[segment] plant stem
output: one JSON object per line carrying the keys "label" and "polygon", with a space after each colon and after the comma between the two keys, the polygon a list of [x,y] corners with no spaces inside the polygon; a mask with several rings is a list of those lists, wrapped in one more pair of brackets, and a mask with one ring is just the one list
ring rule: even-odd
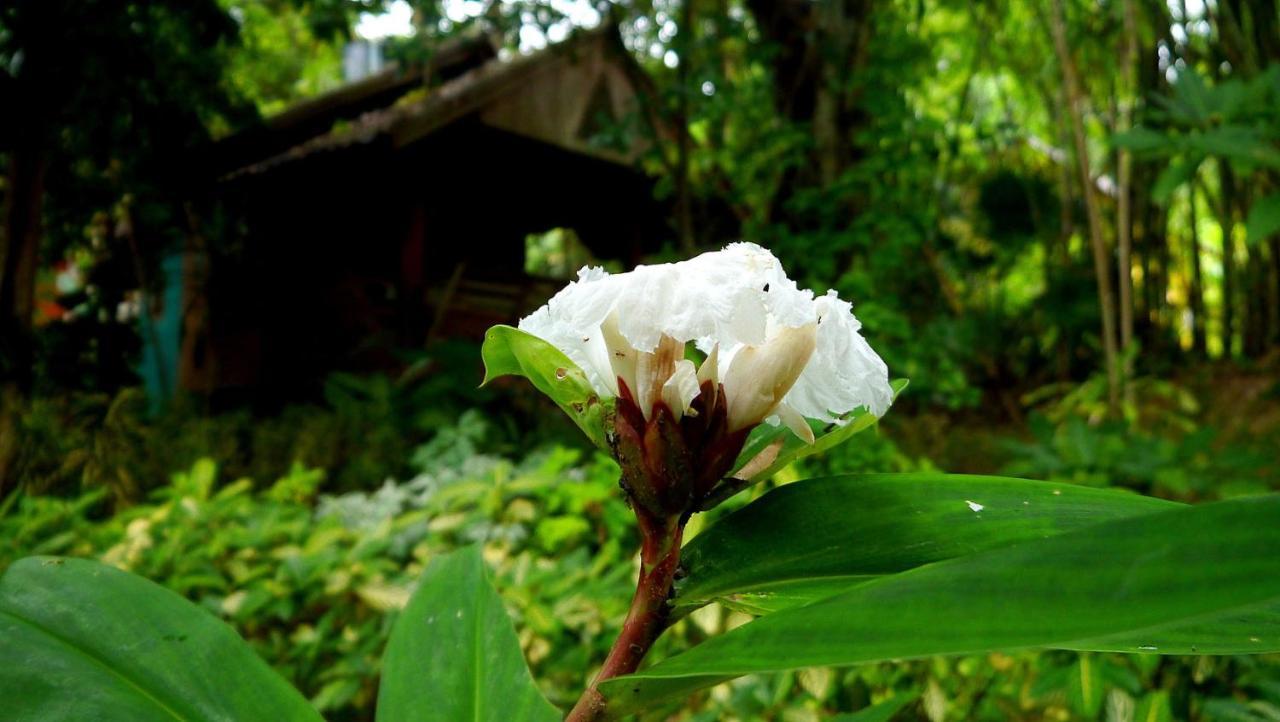
{"label": "plant stem", "polygon": [[600,671],[566,718],[566,722],[591,722],[607,719],[606,701],[597,688],[603,681],[634,672],[665,627],[670,610],[669,602],[679,561],[683,522],[677,517],[658,519],[637,508],[637,516],[642,534],[641,567],[634,596],[625,622]]}

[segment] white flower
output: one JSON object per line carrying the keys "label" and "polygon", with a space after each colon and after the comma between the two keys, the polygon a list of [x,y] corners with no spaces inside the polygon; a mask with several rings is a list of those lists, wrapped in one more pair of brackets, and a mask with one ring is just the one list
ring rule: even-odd
{"label": "white flower", "polygon": [[[618,396],[624,382],[647,418],[655,401],[663,400],[678,418],[687,412],[703,381],[723,384],[731,431],[776,418],[810,441],[813,437],[804,417],[830,422],[860,406],[880,417],[893,399],[885,364],[859,334],[860,325],[849,305],[832,292],[817,298],[787,278],[778,260],[767,250],[751,243],[737,243],[683,262],[639,267],[631,272],[611,275],[599,268],[586,268],[548,303],[521,321],[518,327],[555,345],[581,367],[599,394],[606,397]],[[685,357],[685,346],[691,341],[708,356],[699,369]]]}

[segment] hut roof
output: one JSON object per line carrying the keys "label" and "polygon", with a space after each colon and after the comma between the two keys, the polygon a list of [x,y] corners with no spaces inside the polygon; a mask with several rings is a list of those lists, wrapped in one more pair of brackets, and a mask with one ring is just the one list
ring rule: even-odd
{"label": "hut roof", "polygon": [[643,135],[632,132],[623,144],[599,142],[592,132],[599,129],[600,114],[613,123],[652,122],[644,96],[650,92],[646,76],[623,46],[614,23],[576,32],[565,40],[534,53],[501,59],[493,35],[475,34],[442,45],[431,63],[406,70],[395,67],[300,104],[268,120],[262,128],[227,139],[215,157],[223,158],[216,176],[223,181],[265,173],[302,159],[379,142],[395,149],[411,145],[464,118],[476,119],[485,126],[555,145],[565,150],[629,166],[644,149]]}

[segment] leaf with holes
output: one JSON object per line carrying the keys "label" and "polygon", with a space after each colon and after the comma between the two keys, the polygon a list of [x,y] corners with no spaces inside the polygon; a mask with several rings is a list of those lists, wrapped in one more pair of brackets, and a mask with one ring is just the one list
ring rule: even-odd
{"label": "leaf with holes", "polygon": [[562,352],[547,341],[510,326],[499,325],[488,329],[481,350],[485,371],[482,386],[501,376],[512,375],[525,377],[540,391],[551,399],[569,416],[597,447],[608,450],[605,434],[608,417],[612,410],[612,400],[601,399],[581,369]]}

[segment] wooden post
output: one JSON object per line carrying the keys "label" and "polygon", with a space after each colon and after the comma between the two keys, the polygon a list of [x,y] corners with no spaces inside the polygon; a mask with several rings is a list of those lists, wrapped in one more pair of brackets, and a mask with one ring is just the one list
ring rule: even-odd
{"label": "wooden post", "polygon": [[1115,303],[1112,295],[1110,262],[1102,226],[1101,215],[1090,171],[1087,145],[1082,115],[1082,93],[1074,62],[1067,44],[1065,18],[1062,0],[1051,0],[1050,28],[1066,91],[1067,114],[1071,127],[1087,218],[1089,235],[1093,254],[1101,313],[1101,328],[1108,384],[1109,409],[1113,416],[1118,415],[1121,383],[1116,334]]}

